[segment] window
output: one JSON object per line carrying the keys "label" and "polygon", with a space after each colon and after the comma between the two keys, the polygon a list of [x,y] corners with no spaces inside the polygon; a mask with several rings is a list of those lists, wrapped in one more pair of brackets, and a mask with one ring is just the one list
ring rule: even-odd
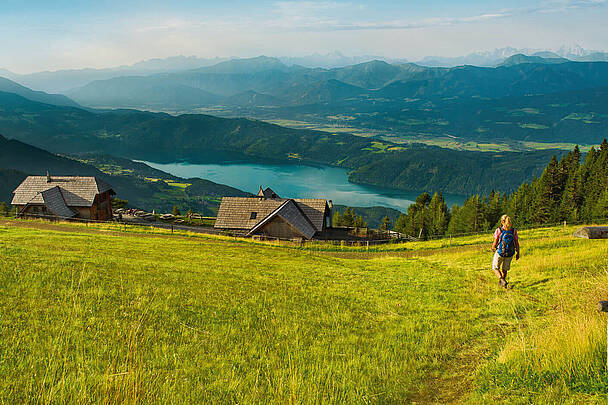
{"label": "window", "polygon": [[250,219],[256,219],[257,217],[257,212],[251,212],[250,217]]}

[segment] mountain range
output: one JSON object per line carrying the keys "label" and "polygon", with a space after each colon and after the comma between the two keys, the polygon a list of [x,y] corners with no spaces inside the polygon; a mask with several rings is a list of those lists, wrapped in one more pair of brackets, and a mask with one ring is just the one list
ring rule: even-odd
{"label": "mountain range", "polygon": [[[196,69],[239,58],[235,57],[222,57],[206,58],[179,55],[170,57],[149,59],[129,65],[98,69],[88,68],[38,72],[26,74],[19,74],[0,68],[0,76],[16,81],[25,86],[38,90],[54,93],[64,93],[97,80],[104,80],[124,76],[144,76],[161,73],[168,73]],[[556,50],[524,49],[509,47],[488,51],[471,53],[465,56],[454,57],[428,56],[414,63],[420,66],[435,67],[453,67],[467,65],[490,67],[497,66],[513,55],[521,54],[546,58],[564,58],[574,61],[608,61],[608,52],[586,50],[579,46],[563,46]],[[285,56],[276,58],[289,67],[295,65],[311,68],[323,68],[327,69],[344,67],[378,60],[393,64],[404,64],[411,61],[405,59],[371,55],[347,56],[337,50],[326,54],[314,54],[302,56]]]}
{"label": "mountain range", "polygon": [[[378,60],[346,67],[330,69],[314,69],[297,66],[287,66],[275,58],[262,57],[230,60],[213,66],[180,72],[145,76],[130,76],[92,82],[67,94],[81,104],[93,107],[136,108],[156,108],[160,105],[176,106],[186,109],[228,103],[230,98],[246,92],[253,92],[273,97],[276,104],[271,106],[293,106],[320,103],[331,103],[356,97],[363,101],[389,99],[393,101],[416,98],[437,99],[449,97],[477,97],[496,98],[567,91],[608,85],[608,62],[571,62],[557,58],[528,57],[523,55],[515,55],[495,68],[464,66],[453,68],[431,68],[410,64],[393,65]],[[179,94],[187,94],[186,99],[178,99]]]}
{"label": "mountain range", "polygon": [[235,59],[199,69],[145,76],[129,76],[94,82],[68,93],[79,104],[99,108],[136,108],[176,113],[210,111],[223,117],[246,117],[268,120],[286,120],[331,126],[336,124],[359,131],[371,133],[386,141],[409,142],[420,139],[446,138],[484,142],[560,142],[598,144],[606,135],[607,108],[605,95],[608,84],[608,62],[573,62],[561,57],[546,57],[515,54],[496,67],[463,66],[452,68],[435,68],[409,64],[391,64],[378,60],[345,67],[329,69],[289,66],[274,58]]}

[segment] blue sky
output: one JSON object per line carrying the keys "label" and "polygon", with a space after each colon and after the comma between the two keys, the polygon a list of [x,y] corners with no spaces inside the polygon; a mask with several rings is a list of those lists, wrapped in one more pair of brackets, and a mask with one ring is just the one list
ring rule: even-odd
{"label": "blue sky", "polygon": [[19,72],[88,67],[106,67],[132,63],[145,59],[183,54],[203,57],[226,56],[297,56],[315,53],[327,53],[336,50],[348,55],[368,54],[415,60],[431,55],[454,56],[508,46],[523,48],[555,49],[561,46],[578,44],[589,49],[608,49],[608,0],[571,0],[501,1],[487,0],[447,1],[443,0],[313,1],[266,0],[210,1],[178,0],[171,1],[111,0],[84,1],[72,0],[0,0],[0,67]]}

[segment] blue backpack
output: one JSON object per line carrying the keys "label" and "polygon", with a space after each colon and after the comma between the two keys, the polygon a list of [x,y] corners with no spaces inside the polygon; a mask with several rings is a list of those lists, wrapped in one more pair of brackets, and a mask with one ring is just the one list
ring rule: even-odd
{"label": "blue backpack", "polygon": [[501,228],[501,233],[498,246],[498,254],[503,257],[512,257],[515,253],[515,242],[514,229],[509,230],[505,230]]}

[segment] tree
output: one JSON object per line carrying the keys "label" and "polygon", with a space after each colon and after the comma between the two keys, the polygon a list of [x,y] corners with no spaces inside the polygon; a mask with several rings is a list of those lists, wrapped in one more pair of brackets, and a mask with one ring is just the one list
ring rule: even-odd
{"label": "tree", "polygon": [[172,213],[174,216],[178,216],[180,215],[180,211],[177,206],[174,205],[172,209]]}
{"label": "tree", "polygon": [[8,216],[9,214],[9,208],[7,204],[3,201],[1,202],[0,203],[0,216]]}
{"label": "tree", "polygon": [[342,223],[340,212],[336,210],[333,216],[332,221],[332,226],[335,227],[340,227]]}
{"label": "tree", "polygon": [[449,211],[441,193],[435,193],[429,203],[427,211],[427,220],[426,222],[428,226],[430,235],[444,235],[447,229],[449,221]]}
{"label": "tree", "polygon": [[382,220],[380,227],[380,230],[385,231],[389,231],[391,227],[391,222],[388,216],[385,216]]}
{"label": "tree", "polygon": [[608,188],[606,188],[601,194],[594,208],[593,212],[593,216],[592,220],[597,220],[595,221],[604,220],[608,217]]}
{"label": "tree", "polygon": [[113,209],[125,208],[127,205],[128,204],[128,200],[123,200],[116,198],[112,198],[111,203],[112,210]]}
{"label": "tree", "polygon": [[403,213],[399,215],[399,216],[395,222],[395,224],[393,228],[395,231],[400,233],[407,234],[406,228],[407,224],[407,216]]}
{"label": "tree", "polygon": [[353,209],[349,207],[347,207],[344,212],[341,216],[341,226],[348,227],[353,227],[354,225],[355,218],[355,214]]}
{"label": "tree", "polygon": [[367,228],[368,225],[367,224],[363,219],[364,218],[360,215],[355,215],[354,221],[353,222],[353,226],[357,228]]}

